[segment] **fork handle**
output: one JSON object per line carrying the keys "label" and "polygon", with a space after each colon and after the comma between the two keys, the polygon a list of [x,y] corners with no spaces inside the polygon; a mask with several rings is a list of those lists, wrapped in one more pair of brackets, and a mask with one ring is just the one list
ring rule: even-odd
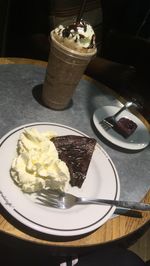
{"label": "fork handle", "polygon": [[99,204],[104,204],[113,205],[117,207],[121,207],[121,208],[137,210],[146,211],[150,211],[150,204],[143,203],[130,201],[111,200],[107,199],[90,199],[82,198],[80,202],[78,203],[84,204],[88,203]]}
{"label": "fork handle", "polygon": [[123,111],[131,106],[132,106],[133,103],[131,102],[127,102],[119,111],[114,114],[114,118],[115,118]]}

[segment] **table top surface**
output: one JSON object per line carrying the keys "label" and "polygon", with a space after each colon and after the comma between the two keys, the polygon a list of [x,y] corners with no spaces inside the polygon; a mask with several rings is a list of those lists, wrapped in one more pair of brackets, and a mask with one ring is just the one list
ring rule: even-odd
{"label": "table top surface", "polygon": [[[1,77],[0,82],[1,86],[0,111],[2,111],[1,121],[0,136],[1,137],[14,128],[24,124],[41,121],[45,122],[45,118],[49,117],[51,122],[63,124],[77,129],[92,137],[96,138],[97,141],[109,155],[113,161],[120,177],[121,188],[120,199],[138,200],[145,202],[150,202],[150,172],[149,159],[150,151],[149,146],[144,150],[136,152],[128,152],[117,149],[100,138],[92,128],[90,121],[94,111],[102,105],[109,105],[110,103],[115,106],[120,106],[121,102],[124,103],[125,101],[110,89],[104,85],[84,76],[75,93],[72,106],[64,111],[57,111],[51,110],[41,105],[38,98],[33,100],[33,91],[32,97],[28,97],[27,90],[20,94],[28,101],[27,110],[24,110],[24,114],[21,113],[21,109],[23,101],[19,104],[19,98],[18,91],[11,91],[18,87],[20,91],[24,89],[24,85],[30,89],[43,83],[47,62],[37,60],[16,58],[0,58],[0,72]],[[148,223],[150,219],[150,212],[140,212],[141,217],[137,218],[130,216],[118,215],[111,218],[103,225],[95,231],[87,235],[80,236],[75,238],[57,238],[32,232],[30,228],[26,228],[12,219],[3,208],[0,208],[0,232],[21,239],[48,246],[59,247],[88,247],[111,242],[130,235]],[[138,113],[137,114],[150,131],[150,124]],[[88,105],[87,97],[94,100]],[[11,100],[9,100],[8,93],[11,93]],[[20,112],[16,112],[15,119],[13,115],[16,110]],[[19,105],[15,105],[15,99]],[[129,164],[132,159],[132,165]],[[7,102],[7,106],[3,104]],[[129,178],[134,176],[134,179]]]}

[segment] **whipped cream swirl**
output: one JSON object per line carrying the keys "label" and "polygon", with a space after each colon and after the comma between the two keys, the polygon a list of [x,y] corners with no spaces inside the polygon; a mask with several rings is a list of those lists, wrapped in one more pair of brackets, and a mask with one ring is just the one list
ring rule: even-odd
{"label": "whipped cream swirl", "polygon": [[68,168],[64,162],[59,159],[57,151],[53,142],[49,140],[57,134],[53,132],[39,132],[34,128],[29,129],[25,129],[21,134],[18,142],[18,146],[17,150],[18,152],[17,156],[13,160],[10,172],[12,177],[16,183],[20,186],[23,191],[30,193],[38,191],[44,188],[57,189],[62,190],[62,191],[66,190],[70,180],[70,176]]}
{"label": "whipped cream swirl", "polygon": [[85,23],[82,19],[79,24],[74,23],[68,26],[59,25],[55,30],[54,28],[53,34],[58,41],[59,38],[59,41],[63,42],[65,46],[72,48],[76,50],[80,50],[82,48],[84,51],[85,53],[85,50],[96,48],[95,39],[95,34],[91,25],[87,23]]}

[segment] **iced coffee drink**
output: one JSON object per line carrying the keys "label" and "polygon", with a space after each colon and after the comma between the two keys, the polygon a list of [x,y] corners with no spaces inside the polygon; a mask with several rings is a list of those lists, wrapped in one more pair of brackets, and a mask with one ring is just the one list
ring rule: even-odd
{"label": "iced coffee drink", "polygon": [[75,23],[69,26],[65,27],[61,25],[52,31],[50,35],[51,39],[51,46],[44,84],[43,83],[42,97],[43,103],[50,108],[58,110],[65,109],[69,104],[74,92],[76,87],[80,80],[88,64],[97,51],[95,44],[95,35],[93,30],[91,26],[83,21],[78,24]]}

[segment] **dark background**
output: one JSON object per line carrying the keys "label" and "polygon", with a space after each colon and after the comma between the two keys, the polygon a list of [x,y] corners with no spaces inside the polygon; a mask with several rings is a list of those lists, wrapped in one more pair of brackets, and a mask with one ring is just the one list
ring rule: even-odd
{"label": "dark background", "polygon": [[[0,11],[5,19],[3,27],[6,27],[6,21],[7,23],[7,29],[5,29],[6,38],[5,43],[5,55],[15,56],[28,56],[35,57],[34,53],[34,48],[32,45],[32,36],[35,34],[41,33],[48,36],[50,31],[49,14],[55,12],[55,3],[60,2],[57,0],[45,0],[41,1],[31,0],[22,1],[18,0],[0,0],[1,5],[4,6]],[[98,2],[102,3],[103,17],[103,55],[111,59],[128,63],[127,56],[122,54],[121,58],[117,57],[115,49],[112,43],[108,42],[108,37],[115,35],[119,36],[124,35],[124,37],[138,36],[147,40],[149,39],[150,35],[150,0],[102,0]],[[40,53],[35,56],[42,59],[42,54]],[[75,0],[76,4],[81,3],[81,0]],[[71,1],[60,0],[63,2],[69,3]],[[119,47],[117,44],[117,50]],[[0,22],[2,25],[2,20]],[[4,9],[4,12],[1,10]]]}

